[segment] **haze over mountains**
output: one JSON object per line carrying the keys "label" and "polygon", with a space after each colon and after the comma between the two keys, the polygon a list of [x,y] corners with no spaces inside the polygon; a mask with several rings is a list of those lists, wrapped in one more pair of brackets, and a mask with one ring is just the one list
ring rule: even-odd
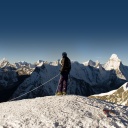
{"label": "haze over mountains", "polygon": [[[128,81],[128,66],[123,65],[121,61],[116,54],[113,54],[110,58],[104,65],[97,61],[98,62],[94,62],[91,60],[87,61],[82,64],[76,61],[72,61],[72,68],[70,74],[70,79],[68,89],[68,94],[72,94],[84,96],[89,96],[94,94],[98,94],[110,91],[114,89],[118,89],[120,87],[126,82]],[[17,62],[13,64],[10,64],[7,60],[3,59],[0,63],[0,101],[7,101],[10,99],[14,98],[27,92],[39,86],[50,79],[55,76],[59,73],[60,65],[60,61],[50,62],[40,60],[33,64],[25,62]],[[46,96],[54,95],[58,84],[59,77],[56,77],[55,79],[44,85],[38,89],[22,97],[18,98],[19,99],[30,98]]]}

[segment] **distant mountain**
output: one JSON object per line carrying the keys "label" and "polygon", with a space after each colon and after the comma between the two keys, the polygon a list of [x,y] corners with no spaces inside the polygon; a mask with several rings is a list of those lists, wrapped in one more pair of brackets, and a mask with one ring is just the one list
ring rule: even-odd
{"label": "distant mountain", "polygon": [[122,79],[127,80],[128,82],[128,72],[127,74],[128,70],[128,67],[123,65],[121,61],[116,54],[112,54],[112,55],[108,61],[104,66],[105,70],[114,70],[119,78]]}
{"label": "distant mountain", "polygon": [[19,85],[27,78],[28,78],[28,77],[32,71],[30,72],[27,70],[31,70],[30,67],[26,67],[22,65],[24,64],[18,63],[10,64],[8,60],[4,58],[4,60],[3,58],[0,62],[0,102],[7,101],[12,95]]}
{"label": "distant mountain", "polygon": [[17,68],[12,64],[10,64],[8,60],[4,58],[0,61],[0,69],[3,69],[7,71],[10,70],[15,70]]}
{"label": "distant mountain", "polygon": [[97,61],[95,62],[91,60],[87,60],[89,61],[83,63],[84,66],[90,66],[95,67],[101,69],[99,68],[104,68],[101,66],[103,65],[99,63],[101,62]]}
{"label": "distant mountain", "polygon": [[16,70],[16,71],[20,76],[23,75],[30,75],[34,70],[36,66],[36,65],[29,63],[28,63],[24,61],[20,62],[17,62],[13,64],[15,66]]}
{"label": "distant mountain", "polygon": [[[43,83],[47,81],[59,73],[60,65],[59,63],[55,62],[51,63],[45,62],[44,63],[41,67],[36,67],[35,69],[29,78],[28,78],[20,85],[19,86],[15,93],[14,93],[12,98],[19,96],[19,94],[22,94],[34,88],[39,86]],[[91,94],[93,94],[93,92],[90,85],[88,83],[81,79],[76,78],[72,76],[70,78],[70,84],[68,88],[68,93],[73,94],[79,94],[83,95],[88,96]],[[33,92],[28,94],[20,98],[27,98],[25,97],[31,98],[35,97],[40,96],[54,95],[58,84],[59,77],[56,78],[50,82],[43,86],[39,89],[38,89]]]}
{"label": "distant mountain", "polygon": [[18,81],[16,72],[15,71],[16,69],[14,65],[10,64],[8,60],[4,59],[3,58],[0,62],[0,88],[9,88],[9,86],[13,86],[14,83]]}
{"label": "distant mountain", "polygon": [[90,96],[89,97],[98,99],[103,100],[110,102],[112,102],[118,104],[124,105],[128,106],[128,82],[126,82],[126,83],[121,86],[121,87],[116,90],[111,91],[106,93],[102,93],[98,95],[94,95]]}
{"label": "distant mountain", "polygon": [[[72,61],[71,64],[72,68],[70,74],[70,80],[68,86],[68,94],[73,94],[85,96],[89,96],[94,94],[98,94],[110,91],[118,88],[126,82],[127,82],[128,72],[128,67],[123,65],[119,58],[118,59],[117,55],[113,54],[108,61],[108,62],[104,64],[104,65],[97,61],[98,62],[89,61],[86,63],[82,64],[76,61]],[[39,60],[33,64],[28,63],[23,61],[24,62],[19,62],[12,64],[6,61],[2,63],[1,72],[1,76],[0,81],[5,81],[3,75],[5,71],[8,72],[13,71],[16,76],[17,80],[16,89],[12,94],[11,98],[14,98],[27,92],[39,86],[47,81],[48,81],[59,73],[60,65],[60,60],[52,62],[42,61],[44,60]],[[20,98],[20,99],[27,98],[32,98],[40,96],[44,96],[53,95],[55,94],[59,79],[59,76],[53,80],[49,82],[33,92],[30,93]],[[15,83],[12,83],[12,85],[8,84],[10,88],[14,87]],[[4,88],[7,88],[6,84],[0,84],[0,86],[4,86]],[[15,78],[16,77],[9,79],[8,78],[8,82]]]}
{"label": "distant mountain", "polygon": [[[87,65],[83,64],[80,64],[80,63],[76,61],[72,61],[71,66],[72,64],[72,68],[70,74],[70,80],[68,88],[68,94],[75,94],[84,96],[88,96],[93,94],[107,92],[118,88],[128,80],[124,79],[118,77],[120,74],[120,72],[116,72],[116,69],[120,69],[120,65],[116,65],[116,68],[110,68],[112,69],[108,68],[115,63],[114,61],[116,61],[117,57],[114,59],[113,63],[111,61],[109,65],[109,63],[115,55],[112,55],[107,63],[104,65],[103,66],[98,62],[93,63],[92,61],[88,61],[88,63]],[[59,61],[52,62],[38,61],[38,65],[29,77],[20,85],[19,86],[11,98],[14,98],[41,85],[43,83],[47,81],[59,73],[60,65]],[[31,98],[39,96],[54,95],[58,84],[59,77],[55,78],[55,79],[43,86],[39,89],[26,95],[20,98]],[[124,67],[122,64],[121,66]],[[125,73],[128,74],[128,72]],[[106,67],[106,71],[105,69]]]}
{"label": "distant mountain", "polygon": [[28,63],[24,61],[19,61],[21,62],[15,62],[13,65],[18,69],[23,67],[34,68],[35,68],[35,65],[30,63]]}
{"label": "distant mountain", "polygon": [[97,63],[91,60],[87,60],[89,61],[82,63],[86,66],[91,66],[95,67],[96,64]]}
{"label": "distant mountain", "polygon": [[112,54],[110,58],[106,64],[105,63],[104,67],[106,70],[110,70],[114,69],[117,70],[118,68],[118,71],[121,64],[121,61],[116,54]]}

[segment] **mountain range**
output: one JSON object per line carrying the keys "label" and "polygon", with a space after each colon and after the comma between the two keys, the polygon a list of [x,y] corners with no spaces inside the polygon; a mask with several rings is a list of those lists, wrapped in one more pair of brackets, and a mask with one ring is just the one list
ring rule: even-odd
{"label": "mountain range", "polygon": [[[116,54],[112,54],[111,56],[105,64],[100,64],[100,62],[94,62],[91,60],[88,61],[83,63],[80,63],[76,61],[72,61],[71,64],[72,68],[69,77],[70,78],[68,82],[68,94],[73,94],[77,95],[86,96],[108,92],[112,90],[118,89],[120,87],[125,83],[128,81],[128,66],[123,65],[123,64]],[[11,64],[6,59],[2,59],[0,63],[0,100],[1,102],[9,100],[19,96],[35,88],[36,87],[38,87],[52,78],[58,74],[59,74],[60,64],[60,60],[52,62],[50,62],[39,60],[33,64],[25,62],[18,62]],[[17,100],[26,98],[30,98],[46,96],[50,96],[55,94],[56,90],[58,84],[59,76],[54,79],[36,90],[25,95],[17,99]]]}

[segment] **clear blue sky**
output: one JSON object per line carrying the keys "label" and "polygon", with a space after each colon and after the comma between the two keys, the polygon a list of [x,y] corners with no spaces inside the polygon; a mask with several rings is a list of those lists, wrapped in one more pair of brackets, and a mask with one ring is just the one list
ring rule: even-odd
{"label": "clear blue sky", "polygon": [[128,65],[128,4],[128,0],[71,0],[9,0],[0,1],[0,60],[4,57],[8,59],[10,62],[21,61],[34,62],[40,59],[42,60],[53,61],[61,58],[61,52],[66,51],[71,60],[75,60],[81,62],[86,61],[90,59],[94,61],[98,60],[102,63],[105,63],[113,53],[117,54],[124,64]]}

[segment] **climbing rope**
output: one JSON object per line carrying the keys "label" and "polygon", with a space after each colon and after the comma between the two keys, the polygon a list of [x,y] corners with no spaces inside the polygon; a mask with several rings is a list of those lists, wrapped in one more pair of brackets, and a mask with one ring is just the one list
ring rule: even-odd
{"label": "climbing rope", "polygon": [[8,101],[12,101],[21,97],[37,89],[46,84],[57,77],[58,76],[61,74],[59,72],[59,74],[49,80],[37,87],[21,95],[10,100]]}

